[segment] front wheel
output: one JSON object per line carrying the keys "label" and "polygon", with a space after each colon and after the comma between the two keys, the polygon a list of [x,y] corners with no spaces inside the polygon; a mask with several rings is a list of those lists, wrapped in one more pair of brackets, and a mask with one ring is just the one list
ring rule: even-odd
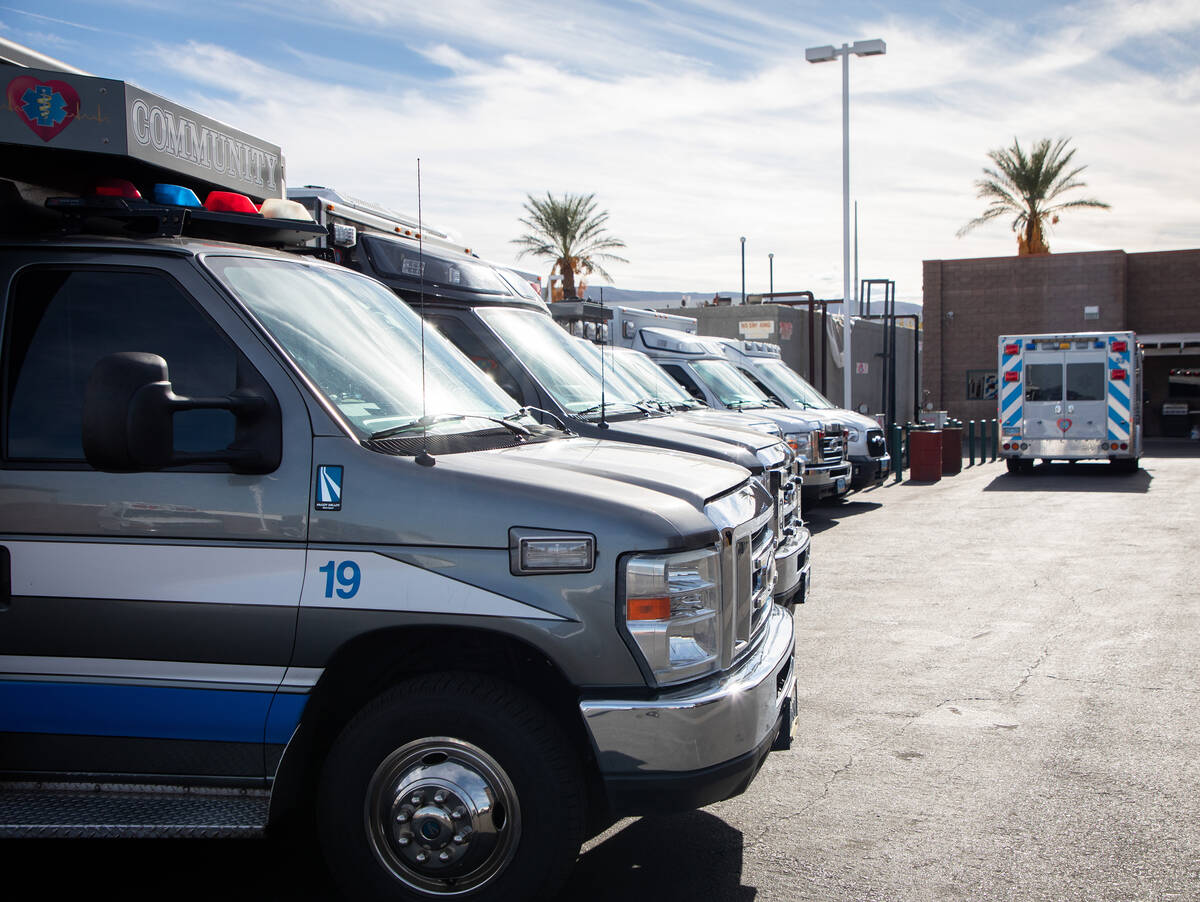
{"label": "front wheel", "polygon": [[553,892],[564,881],[582,842],[584,815],[582,781],[569,743],[543,706],[513,686],[476,674],[449,674],[415,678],[393,687],[366,706],[342,731],[324,765],[318,797],[319,834],[334,877],[350,899],[427,900],[454,897],[476,902],[540,898]]}

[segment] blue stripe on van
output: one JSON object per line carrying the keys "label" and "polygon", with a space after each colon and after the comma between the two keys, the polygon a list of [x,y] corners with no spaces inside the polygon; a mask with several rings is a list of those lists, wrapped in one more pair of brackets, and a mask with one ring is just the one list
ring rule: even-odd
{"label": "blue stripe on van", "polygon": [[[0,732],[16,732],[263,743],[268,713],[272,706],[273,692],[169,688],[87,683],[2,681],[0,685]],[[278,712],[272,710],[270,742],[285,742],[295,728],[307,695],[281,695]]]}

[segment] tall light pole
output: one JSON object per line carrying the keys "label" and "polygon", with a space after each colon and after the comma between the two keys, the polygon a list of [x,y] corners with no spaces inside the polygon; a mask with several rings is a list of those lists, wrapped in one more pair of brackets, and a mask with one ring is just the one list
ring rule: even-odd
{"label": "tall light pole", "polygon": [[829,45],[805,49],[805,59],[811,63],[832,61],[838,57],[842,57],[843,186],[843,265],[844,287],[843,310],[844,346],[843,354],[844,386],[843,407],[852,409],[851,387],[853,362],[851,352],[851,305],[853,293],[850,268],[849,159],[849,58],[851,54],[858,56],[883,55],[887,50],[882,38],[843,44],[840,49]]}
{"label": "tall light pole", "polygon": [[746,237],[740,237],[741,251],[741,302],[744,306],[746,300],[745,283],[745,247]]}
{"label": "tall light pole", "polygon": [[774,254],[769,252],[769,290],[770,294],[774,295],[773,282],[773,262]]}

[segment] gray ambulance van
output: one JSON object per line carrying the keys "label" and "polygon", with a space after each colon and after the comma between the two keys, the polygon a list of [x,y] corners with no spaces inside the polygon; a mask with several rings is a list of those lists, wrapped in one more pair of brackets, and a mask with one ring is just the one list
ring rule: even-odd
{"label": "gray ambulance van", "polygon": [[550,894],[564,880],[583,838],[620,816],[700,807],[744,791],[771,748],[788,745],[796,718],[792,616],[774,601],[774,499],[740,465],[574,435],[535,421],[382,284],[344,267],[277,249],[310,238],[318,228],[284,200],[280,149],[123,82],[0,65],[13,108],[0,115],[0,701],[0,836],[255,836],[307,816],[346,898],[512,900]]}

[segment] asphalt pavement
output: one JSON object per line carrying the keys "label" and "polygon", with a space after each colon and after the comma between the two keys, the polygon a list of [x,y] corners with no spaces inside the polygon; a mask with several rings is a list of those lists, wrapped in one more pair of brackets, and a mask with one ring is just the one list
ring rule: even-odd
{"label": "asphalt pavement", "polygon": [[794,750],[773,754],[745,794],[697,813],[622,823],[587,848],[563,899],[857,900],[1195,900],[1200,890],[1200,442],[1150,442],[1141,472],[1122,476],[1097,463],[1039,465],[1029,476],[1009,476],[1002,463],[985,463],[932,484],[892,483],[805,513],[814,532],[814,598],[796,611],[802,727]]}
{"label": "asphalt pavement", "polygon": [[[773,753],[744,795],[693,813],[624,821],[586,845],[562,899],[739,902],[778,900],[1200,900],[1200,442],[1150,442],[1141,472],[1121,476],[1102,464],[1042,465],[1030,476],[1009,476],[1000,462],[978,465],[933,484],[892,483],[805,512],[813,533],[813,598],[796,612],[801,728],[792,751]],[[101,892],[124,899],[326,899],[333,892],[317,865],[299,866],[280,846],[252,841],[8,841],[0,844],[8,898],[46,899]]]}

